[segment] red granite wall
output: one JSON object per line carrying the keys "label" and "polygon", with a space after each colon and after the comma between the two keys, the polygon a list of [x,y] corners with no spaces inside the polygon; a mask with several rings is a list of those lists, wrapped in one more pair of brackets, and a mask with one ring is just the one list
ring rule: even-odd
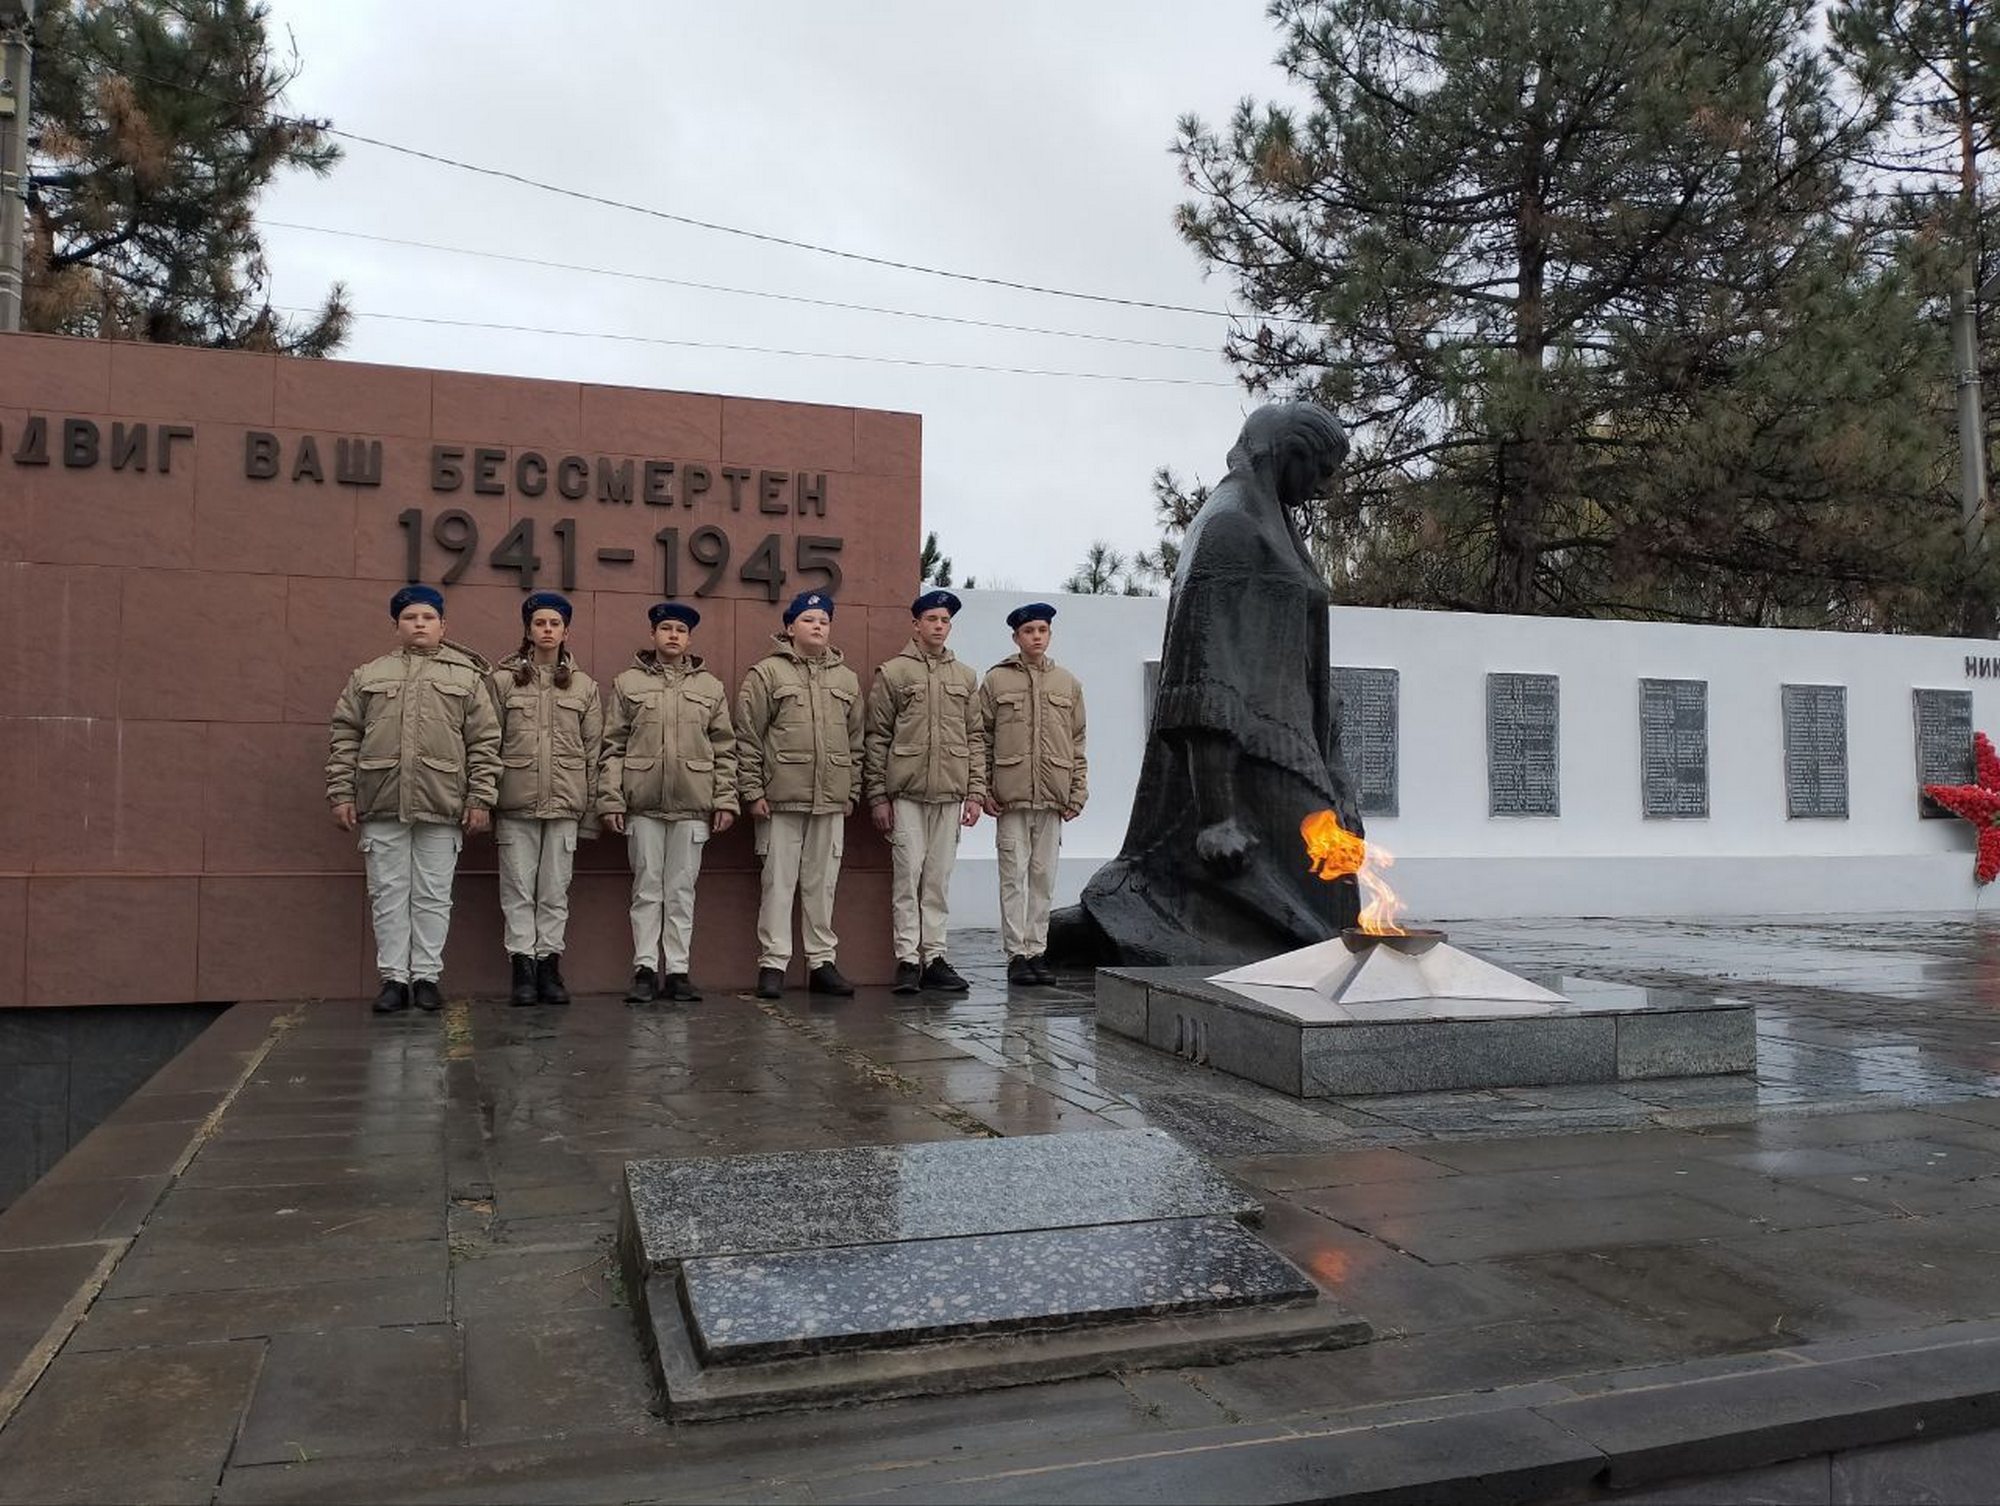
{"label": "red granite wall", "polygon": [[[462,556],[463,575],[447,586],[449,634],[494,659],[519,644],[520,573],[489,562],[515,523],[533,522],[538,585],[562,588],[561,520],[572,520],[574,651],[602,683],[646,643],[645,609],[665,586],[664,529],[675,529],[680,587],[704,612],[695,646],[733,689],[778,626],[782,601],[829,576],[798,569],[831,550],[842,576],[834,640],[863,677],[904,641],[919,549],[920,420],[913,415],[704,395],[36,336],[0,336],[0,630],[8,670],[0,684],[0,1006],[351,996],[374,988],[360,855],[328,818],[322,787],[326,717],[352,666],[394,645],[385,600],[406,575],[410,536],[421,535],[420,574],[433,583]],[[745,825],[709,846],[692,964],[699,980],[724,987],[753,977],[756,872]],[[630,960],[623,842],[587,842],[580,855],[566,969],[574,987],[621,986]],[[887,848],[860,817],[851,822],[837,914],[844,970],[863,982],[888,978]],[[465,850],[447,959],[447,988],[494,990],[505,976],[490,837]],[[450,510],[446,539],[476,526],[478,547],[455,556],[432,533]],[[343,439],[349,476],[367,472],[379,441],[380,483],[340,479]],[[783,583],[754,578],[775,557]],[[708,584],[723,539],[731,558]],[[628,460],[631,500],[615,499]],[[597,557],[629,548],[630,564]]]}

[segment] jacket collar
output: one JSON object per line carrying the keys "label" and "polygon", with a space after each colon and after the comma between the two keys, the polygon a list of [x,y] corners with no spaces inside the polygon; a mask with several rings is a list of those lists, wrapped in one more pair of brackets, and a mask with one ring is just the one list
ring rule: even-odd
{"label": "jacket collar", "polygon": [[897,656],[910,659],[920,663],[937,663],[946,664],[954,662],[955,657],[948,647],[941,648],[936,656],[927,655],[916,640],[912,639],[906,643]]}
{"label": "jacket collar", "polygon": [[773,652],[776,656],[787,658],[802,665],[810,665],[815,662],[825,667],[838,667],[844,663],[841,651],[830,644],[822,658],[817,661],[810,660],[800,653],[786,633],[772,634]]}
{"label": "jacket collar", "polygon": [[[668,666],[660,660],[655,650],[643,649],[636,653],[632,667],[663,678],[669,673]],[[703,670],[705,662],[700,655],[688,654],[683,657],[679,667],[679,673],[690,674]]]}

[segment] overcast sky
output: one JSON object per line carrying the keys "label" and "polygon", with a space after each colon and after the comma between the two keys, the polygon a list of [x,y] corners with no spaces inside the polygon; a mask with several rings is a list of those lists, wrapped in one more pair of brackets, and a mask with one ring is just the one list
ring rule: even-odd
{"label": "overcast sky", "polygon": [[[1160,463],[1214,480],[1247,405],[1219,354],[1228,286],[1202,271],[1171,225],[1183,192],[1169,146],[1180,113],[1222,121],[1241,95],[1277,93],[1276,37],[1257,0],[1165,8],[1153,0],[1027,0],[974,7],[941,0],[777,0],[740,5],[671,0],[587,0],[537,7],[478,0],[273,0],[274,23],[293,32],[305,68],[289,102],[345,130],[668,211],[874,255],[1022,282],[1214,309],[1214,316],[1108,307],[882,269],[593,206],[355,144],[330,179],[285,178],[263,202],[277,303],[312,303],[335,277],[349,283],[358,313],[348,358],[916,411],[925,417],[924,511],[960,574],[1027,590],[1054,588],[1098,536],[1127,551],[1154,543],[1148,477]],[[972,328],[533,267],[281,228],[274,222],[337,229],[750,289],[1193,347],[1173,350]],[[1180,385],[935,369],[395,322],[390,313],[867,356],[1180,379]]]}

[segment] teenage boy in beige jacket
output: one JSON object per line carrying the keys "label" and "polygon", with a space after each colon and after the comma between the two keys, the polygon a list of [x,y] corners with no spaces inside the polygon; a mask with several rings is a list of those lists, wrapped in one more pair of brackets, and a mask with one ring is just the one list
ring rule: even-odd
{"label": "teenage boy in beige jacket", "polygon": [[893,991],[906,995],[923,990],[964,993],[969,986],[947,959],[948,891],[962,829],[977,823],[985,796],[985,766],[975,705],[979,676],[945,646],[962,601],[949,590],[923,592],[912,602],[912,641],[877,671],[868,699],[864,784],[873,824],[892,843],[892,942],[897,960]]}
{"label": "teenage boy in beige jacket", "polygon": [[782,615],[786,630],[773,636],[773,651],[751,668],[742,682],[735,721],[739,742],[739,793],[751,817],[768,823],[768,847],[762,866],[757,997],[780,998],[791,953],[791,918],[795,893],[799,898],[811,993],[848,997],[854,990],[835,965],[838,940],[831,922],[844,842],[844,822],[859,797],[863,756],[863,710],[859,680],[830,643],[834,598],[819,591],[797,595]]}
{"label": "teenage boy in beige jacket", "polygon": [[701,618],[695,607],[672,601],[655,604],[647,613],[653,642],[614,681],[600,780],[599,808],[609,829],[626,834],[633,876],[630,916],[634,943],[633,981],[625,1002],[644,1005],[662,997],[674,1002],[699,1002],[689,971],[696,888],[706,842],[733,826],[737,811],[737,742],[723,684],[690,649],[691,635]]}
{"label": "teenage boy in beige jacket", "polygon": [[360,830],[382,987],[372,1006],[377,1014],[443,1007],[439,981],[450,916],[453,878],[464,834],[488,830],[500,769],[500,724],[484,680],[490,666],[477,655],[444,639],[444,597],[430,586],[412,585],[397,591],[389,603],[399,648],[355,669],[333,710],[325,793],[335,822],[344,831]]}
{"label": "teenage boy in beige jacket", "polygon": [[1007,618],[1018,651],[989,670],[979,695],[979,715],[987,767],[987,811],[998,818],[997,847],[1002,927],[1010,984],[1043,984],[1055,981],[1044,960],[1062,824],[1080,814],[1087,798],[1086,722],[1082,689],[1076,677],[1047,656],[1055,607],[1038,601],[1015,609]]}

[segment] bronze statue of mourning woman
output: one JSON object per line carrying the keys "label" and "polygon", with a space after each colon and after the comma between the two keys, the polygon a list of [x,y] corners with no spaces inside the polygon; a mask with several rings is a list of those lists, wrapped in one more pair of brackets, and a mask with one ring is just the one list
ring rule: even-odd
{"label": "bronze statue of mourning woman", "polygon": [[1358,898],[1352,875],[1329,883],[1313,874],[1299,830],[1306,815],[1331,808],[1348,831],[1361,832],[1358,802],[1340,749],[1338,704],[1330,682],[1329,591],[1303,539],[1299,514],[1328,492],[1348,449],[1346,433],[1329,412],[1309,402],[1264,405],[1249,416],[1229,457],[1229,468],[1187,531],[1171,592],[1158,683],[1140,781],[1122,851],[1088,882],[1079,906],[1054,916],[1050,951],[1057,961],[1161,965],[1239,964],[1325,940],[1357,922]]}

